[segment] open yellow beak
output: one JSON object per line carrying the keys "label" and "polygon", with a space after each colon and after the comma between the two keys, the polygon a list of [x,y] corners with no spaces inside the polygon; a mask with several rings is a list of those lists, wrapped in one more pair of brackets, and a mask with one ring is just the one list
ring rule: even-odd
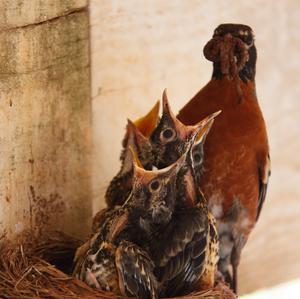
{"label": "open yellow beak", "polygon": [[160,104],[158,100],[156,103],[148,113],[144,116],[134,121],[134,123],[137,128],[144,136],[148,138],[156,127],[158,123],[159,119],[159,108]]}

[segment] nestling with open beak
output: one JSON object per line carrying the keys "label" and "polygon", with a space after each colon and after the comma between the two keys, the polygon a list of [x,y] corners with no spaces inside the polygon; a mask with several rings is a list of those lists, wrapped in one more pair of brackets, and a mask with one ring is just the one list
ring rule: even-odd
{"label": "nestling with open beak", "polygon": [[169,167],[160,170],[150,171],[143,168],[137,157],[133,154],[134,173],[132,190],[130,195],[123,206],[113,209],[107,213],[104,222],[93,237],[78,249],[75,259],[74,275],[94,288],[112,291],[125,296],[134,296],[140,298],[158,298],[158,283],[153,273],[154,264],[151,258],[151,251],[154,234],[161,235],[171,219],[174,211],[175,201],[176,181],[177,175],[184,163],[185,157],[181,158]]}
{"label": "nestling with open beak", "polygon": [[[173,113],[170,107],[167,96],[166,90],[164,89],[162,103],[163,109],[162,116],[157,126],[153,131],[150,137],[154,159],[153,165],[159,168],[165,167],[173,163],[186,151],[186,145],[193,134],[200,127],[197,141],[194,146],[199,150],[203,144],[210,129],[214,119],[221,111],[214,112],[210,115],[203,118],[200,122],[195,125],[188,126],[179,121]],[[195,151],[195,159],[202,164],[203,156],[199,156],[200,151]]]}
{"label": "nestling with open beak", "polygon": [[208,201],[209,209],[216,216],[220,242],[220,254],[219,269],[235,292],[237,288],[237,270],[242,250],[260,214],[265,199],[270,172],[269,148],[265,123],[256,96],[255,78],[257,57],[253,31],[249,26],[238,24],[222,24],[215,29],[213,37],[204,48],[204,54],[207,59],[213,62],[213,72],[211,81],[197,93],[180,111],[177,118],[186,125],[192,125],[197,123],[206,116],[221,109],[223,113],[216,119],[213,127],[207,137],[204,146],[205,157],[203,166],[205,179],[198,182]]}
{"label": "nestling with open beak", "polygon": [[[218,260],[218,241],[214,218],[208,211],[206,202],[196,181],[194,166],[201,170],[203,158],[202,146],[215,118],[220,112],[214,113],[203,120],[194,126],[185,126],[175,117],[170,108],[165,90],[163,96],[163,115],[157,127],[151,136],[152,147],[156,158],[154,164],[159,167],[166,166],[170,164],[188,150],[185,166],[181,170],[177,177],[176,196],[176,205],[173,227],[174,230],[172,240],[174,241],[168,243],[170,248],[163,250],[164,258],[159,262],[162,280],[169,281],[166,288],[165,294],[170,296],[214,286],[216,265]],[[194,259],[184,250],[176,255],[173,252],[178,244],[188,250],[194,250]],[[196,239],[182,238],[182,232],[189,233]],[[190,222],[198,223],[198,227],[201,231],[196,232]]]}
{"label": "nestling with open beak", "polygon": [[152,169],[153,157],[151,145],[149,141],[149,137],[157,125],[159,119],[158,115],[159,109],[159,102],[157,102],[150,111],[150,112],[143,117],[133,122],[129,120],[126,129],[126,133],[122,143],[123,149],[120,157],[121,163],[121,168],[117,175],[112,180],[108,188],[107,189],[105,197],[108,208],[112,208],[118,205],[122,205],[128,197],[131,191],[132,185],[133,169],[130,151],[130,146],[136,152],[141,163],[145,169]]}
{"label": "nestling with open beak", "polygon": [[122,143],[123,149],[120,157],[121,163],[121,168],[117,174],[112,180],[109,185],[106,192],[105,197],[107,208],[101,210],[94,216],[93,220],[92,231],[95,232],[100,225],[104,222],[105,215],[108,211],[116,206],[124,204],[130,193],[132,188],[133,176],[133,171],[132,156],[130,152],[130,147],[135,150],[141,163],[145,169],[152,169],[153,157],[151,145],[149,139],[150,135],[158,123],[159,118],[158,114],[159,110],[159,102],[157,102],[149,112],[144,116],[133,122],[129,120],[126,127],[126,133]]}

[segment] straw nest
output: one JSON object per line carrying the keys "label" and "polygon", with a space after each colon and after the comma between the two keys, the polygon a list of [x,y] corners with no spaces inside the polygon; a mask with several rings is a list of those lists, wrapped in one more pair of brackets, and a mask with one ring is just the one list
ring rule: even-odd
{"label": "straw nest", "polygon": [[[112,293],[95,290],[87,286],[85,283],[70,276],[73,258],[76,248],[82,243],[78,240],[60,233],[54,235],[44,240],[25,241],[17,245],[2,242],[0,246],[0,297],[12,299],[16,298],[21,298],[25,299],[30,298],[99,298],[107,299],[116,298],[122,298]],[[227,299],[233,299],[237,297],[224,284],[220,283],[213,289],[191,294],[180,298]]]}

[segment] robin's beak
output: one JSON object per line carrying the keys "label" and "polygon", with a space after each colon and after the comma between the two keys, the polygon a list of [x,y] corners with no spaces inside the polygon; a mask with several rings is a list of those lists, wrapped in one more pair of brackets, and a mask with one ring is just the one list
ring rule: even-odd
{"label": "robin's beak", "polygon": [[129,149],[131,156],[134,167],[134,168],[138,168],[144,170],[144,168],[141,162],[138,157],[137,153],[136,152],[133,148],[134,147],[129,146]]}
{"label": "robin's beak", "polygon": [[166,88],[163,93],[162,101],[163,105],[163,115],[166,115],[173,123],[175,127],[177,133],[180,138],[180,139],[184,140],[187,138],[187,134],[189,133],[187,130],[187,126],[186,126],[178,120],[171,109],[167,95],[167,93]]}
{"label": "robin's beak", "polygon": [[196,137],[196,139],[194,144],[197,145],[195,144],[203,143],[205,140],[214,122],[214,119],[212,119],[204,125],[199,132]]}
{"label": "robin's beak", "polygon": [[[135,139],[137,143],[138,144],[130,143],[129,142],[129,146],[134,146],[132,145],[138,146],[136,145],[141,145],[148,142],[148,140],[144,135],[132,121],[128,119],[127,128],[128,131],[129,141],[133,141],[133,143]],[[132,137],[132,138],[129,137],[133,136]]]}
{"label": "robin's beak", "polygon": [[199,142],[204,140],[208,133],[211,128],[215,118],[221,113],[221,110],[218,111],[213,113],[206,117],[195,125],[191,126],[185,126],[185,134],[187,137],[185,138],[191,139],[189,138],[193,139],[196,138],[196,142],[199,143]]}
{"label": "robin's beak", "polygon": [[170,107],[169,101],[167,95],[167,89],[164,89],[162,98],[163,110],[163,114],[164,114],[168,115],[171,119],[175,120],[176,118],[176,117],[172,111]]}
{"label": "robin's beak", "polygon": [[130,147],[130,150],[134,167],[134,171],[135,175],[134,175],[142,184],[146,184],[156,177],[163,175],[170,178],[176,176],[185,163],[186,160],[187,152],[182,155],[178,160],[169,166],[161,169],[151,170],[152,171],[146,170],[145,170],[140,161],[136,153],[132,147]]}
{"label": "robin's beak", "polygon": [[191,126],[184,125],[181,121],[179,121],[171,110],[167,96],[166,89],[165,89],[163,93],[163,114],[167,115],[173,122],[176,128],[176,131],[181,140],[186,140],[192,138],[198,134],[197,140],[203,140],[208,133],[214,121],[215,117],[217,117],[221,112],[221,110],[211,114],[195,125]]}
{"label": "robin's beak", "polygon": [[171,177],[176,176],[181,169],[184,165],[186,161],[187,153],[189,151],[187,151],[183,154],[182,154],[180,158],[176,161],[167,167],[156,170],[151,171],[154,172],[157,174],[167,174],[168,172],[168,176]]}
{"label": "robin's beak", "polygon": [[145,137],[138,131],[133,123],[129,120],[128,119],[127,130],[127,134],[126,143],[124,148],[124,152],[122,154],[122,158],[123,160],[121,169],[120,173],[123,174],[130,172],[132,170],[135,156],[136,156],[136,163],[142,166],[142,164],[138,158],[136,153],[137,147],[137,143],[141,144],[141,142],[144,142]]}
{"label": "robin's beak", "polygon": [[144,116],[134,121],[134,123],[136,127],[143,135],[144,136],[148,138],[156,127],[158,123],[159,119],[159,108],[160,104],[158,100],[156,103],[148,113]]}
{"label": "robin's beak", "polygon": [[137,153],[135,151],[132,147],[128,148],[130,149],[133,165],[134,170],[134,174],[135,180],[139,182],[139,184],[148,184],[156,175],[157,177],[157,172],[155,171],[150,171],[145,169],[142,164],[138,157]]}

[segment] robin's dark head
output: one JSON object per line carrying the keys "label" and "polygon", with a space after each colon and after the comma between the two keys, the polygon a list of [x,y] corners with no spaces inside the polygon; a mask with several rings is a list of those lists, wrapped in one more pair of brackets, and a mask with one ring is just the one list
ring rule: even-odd
{"label": "robin's dark head", "polygon": [[130,203],[128,203],[134,207],[134,213],[137,213],[140,218],[140,225],[147,230],[150,222],[156,225],[162,225],[166,224],[170,221],[174,210],[176,198],[176,182],[177,174],[185,164],[186,156],[183,156],[174,163],[168,167],[163,169],[150,171],[144,169],[136,156],[134,160],[134,170],[133,187],[131,195],[129,199]]}
{"label": "robin's dark head", "polygon": [[229,34],[236,38],[238,38],[248,45],[248,46],[252,46],[254,43],[254,34],[252,30],[249,26],[241,24],[233,24],[230,23],[226,24],[222,24],[217,27],[214,31],[213,38],[218,37],[225,37],[225,35]]}
{"label": "robin's dark head", "polygon": [[[155,159],[154,164],[156,167],[161,168],[168,166],[173,163],[185,152],[186,148],[189,143],[190,139],[194,137],[198,134],[202,135],[204,137],[208,132],[209,128],[208,123],[212,122],[215,117],[220,113],[218,112],[213,114],[209,116],[197,124],[193,126],[187,126],[180,122],[172,112],[167,98],[166,91],[164,91],[163,96],[163,113],[160,121],[157,127],[153,132],[150,139],[151,139],[152,147]],[[204,140],[206,138],[200,138]]]}
{"label": "robin's dark head", "polygon": [[225,76],[232,78],[239,76],[245,83],[248,80],[254,80],[255,75],[256,57],[257,59],[256,49],[254,43],[254,34],[250,26],[239,24],[228,24],[220,24],[214,31],[212,39],[204,46],[203,52],[206,58],[214,63],[213,77],[219,79]]}
{"label": "robin's dark head", "polygon": [[154,158],[153,155],[151,143],[149,139],[150,135],[158,123],[159,118],[158,114],[159,108],[159,103],[158,101],[148,114],[134,122],[128,120],[125,136],[122,143],[123,147],[120,159],[122,164],[120,170],[110,183],[105,196],[108,207],[112,208],[117,204],[122,205],[129,195],[132,187],[133,165],[132,156],[130,152],[130,148],[133,148],[142,164],[145,169],[151,169]]}

